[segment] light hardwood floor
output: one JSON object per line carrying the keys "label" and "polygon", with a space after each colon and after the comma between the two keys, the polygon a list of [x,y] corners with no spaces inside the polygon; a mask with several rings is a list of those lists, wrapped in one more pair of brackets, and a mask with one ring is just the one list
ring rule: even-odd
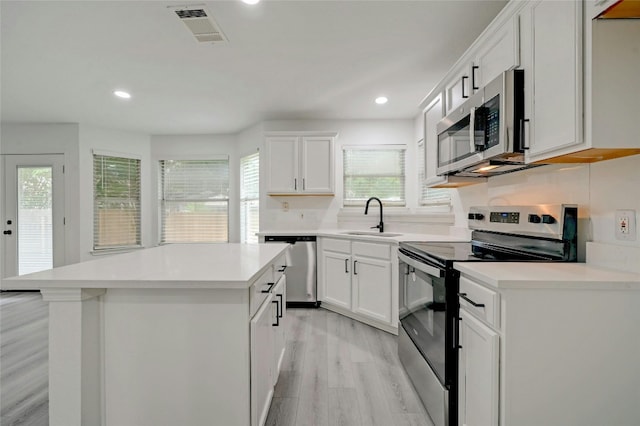
{"label": "light hardwood floor", "polygon": [[400,363],[397,354],[397,337],[326,310],[288,309],[289,321],[285,357],[266,424],[281,426],[296,425],[333,426],[433,426]]}
{"label": "light hardwood floor", "polygon": [[[323,309],[287,309],[289,318],[285,357],[266,425],[361,426],[433,426],[399,362],[395,336]],[[24,293],[2,292],[0,299],[0,426],[46,426],[48,422],[48,354],[48,310],[39,293]]]}
{"label": "light hardwood floor", "polygon": [[43,301],[40,292],[0,292],[0,426],[48,426],[48,304]]}

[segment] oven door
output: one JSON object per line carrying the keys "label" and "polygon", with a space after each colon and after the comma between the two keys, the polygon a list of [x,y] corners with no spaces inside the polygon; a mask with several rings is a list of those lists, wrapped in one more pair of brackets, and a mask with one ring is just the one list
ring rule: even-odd
{"label": "oven door", "polygon": [[447,331],[445,271],[441,269],[425,264],[399,252],[400,292],[399,299],[400,303],[399,310],[401,325],[431,368],[443,386],[446,385],[446,367],[445,362],[447,353],[446,348],[447,340],[446,335]]}

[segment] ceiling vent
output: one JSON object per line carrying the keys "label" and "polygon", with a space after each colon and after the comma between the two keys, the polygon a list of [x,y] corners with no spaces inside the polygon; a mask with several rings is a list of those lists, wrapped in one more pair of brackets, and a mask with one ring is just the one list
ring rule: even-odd
{"label": "ceiling vent", "polygon": [[212,43],[217,44],[227,42],[227,40],[220,28],[211,15],[201,4],[194,6],[181,6],[177,7],[173,6],[169,7],[175,14],[188,28],[198,42],[205,43]]}

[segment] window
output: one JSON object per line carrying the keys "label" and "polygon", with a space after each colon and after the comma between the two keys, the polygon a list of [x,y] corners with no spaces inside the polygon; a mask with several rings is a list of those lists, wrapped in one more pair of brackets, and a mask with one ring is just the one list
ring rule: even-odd
{"label": "window", "polygon": [[159,188],[161,227],[161,243],[228,242],[228,218],[229,166],[228,158],[208,160],[163,160],[159,161],[160,171],[160,181]]}
{"label": "window", "polygon": [[259,154],[255,153],[241,158],[240,163],[240,169],[241,173],[240,180],[240,209],[241,243],[257,243],[259,238],[255,235],[259,230]]}
{"label": "window", "polygon": [[140,216],[140,189],[141,175],[139,159],[119,157],[94,153],[93,158],[94,220],[94,250],[99,250],[141,246]]}
{"label": "window", "polygon": [[437,205],[450,204],[451,199],[450,190],[445,188],[429,188],[425,183],[426,174],[425,167],[426,156],[425,151],[425,145],[423,140],[418,141],[418,159],[419,181],[420,194],[419,195],[419,201],[420,205]]}
{"label": "window", "polygon": [[343,151],[344,185],[343,206],[361,206],[365,204],[367,199],[373,196],[380,198],[385,205],[400,206],[405,206],[405,145],[386,145],[381,146],[345,147]]}

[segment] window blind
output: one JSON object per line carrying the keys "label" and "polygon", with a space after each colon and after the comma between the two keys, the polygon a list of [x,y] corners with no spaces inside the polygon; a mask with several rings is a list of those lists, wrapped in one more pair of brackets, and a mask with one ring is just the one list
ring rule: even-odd
{"label": "window blind", "polygon": [[241,242],[246,243],[257,243],[259,238],[255,235],[259,230],[259,154],[255,153],[241,158],[240,163],[241,178],[240,187]]}
{"label": "window blind", "polygon": [[161,160],[159,164],[160,176],[159,195],[160,201],[161,233],[160,242],[165,243],[223,242],[228,242],[229,163],[227,159],[222,160]]}
{"label": "window blind", "polygon": [[141,246],[140,184],[141,180],[140,160],[136,159],[94,154],[93,161],[94,219],[94,250],[98,250]]}
{"label": "window blind", "polygon": [[343,181],[344,187],[343,202],[344,206],[360,206],[365,204],[367,199],[373,196],[380,198],[386,205],[405,206],[405,146],[388,146],[382,147],[368,146],[366,147],[344,147],[343,152],[343,166],[344,172]]}
{"label": "window blind", "polygon": [[419,198],[420,205],[437,205],[450,204],[451,198],[450,190],[445,188],[430,188],[425,184],[426,174],[426,160],[425,145],[423,140],[418,142],[418,160],[419,182],[420,193]]}

